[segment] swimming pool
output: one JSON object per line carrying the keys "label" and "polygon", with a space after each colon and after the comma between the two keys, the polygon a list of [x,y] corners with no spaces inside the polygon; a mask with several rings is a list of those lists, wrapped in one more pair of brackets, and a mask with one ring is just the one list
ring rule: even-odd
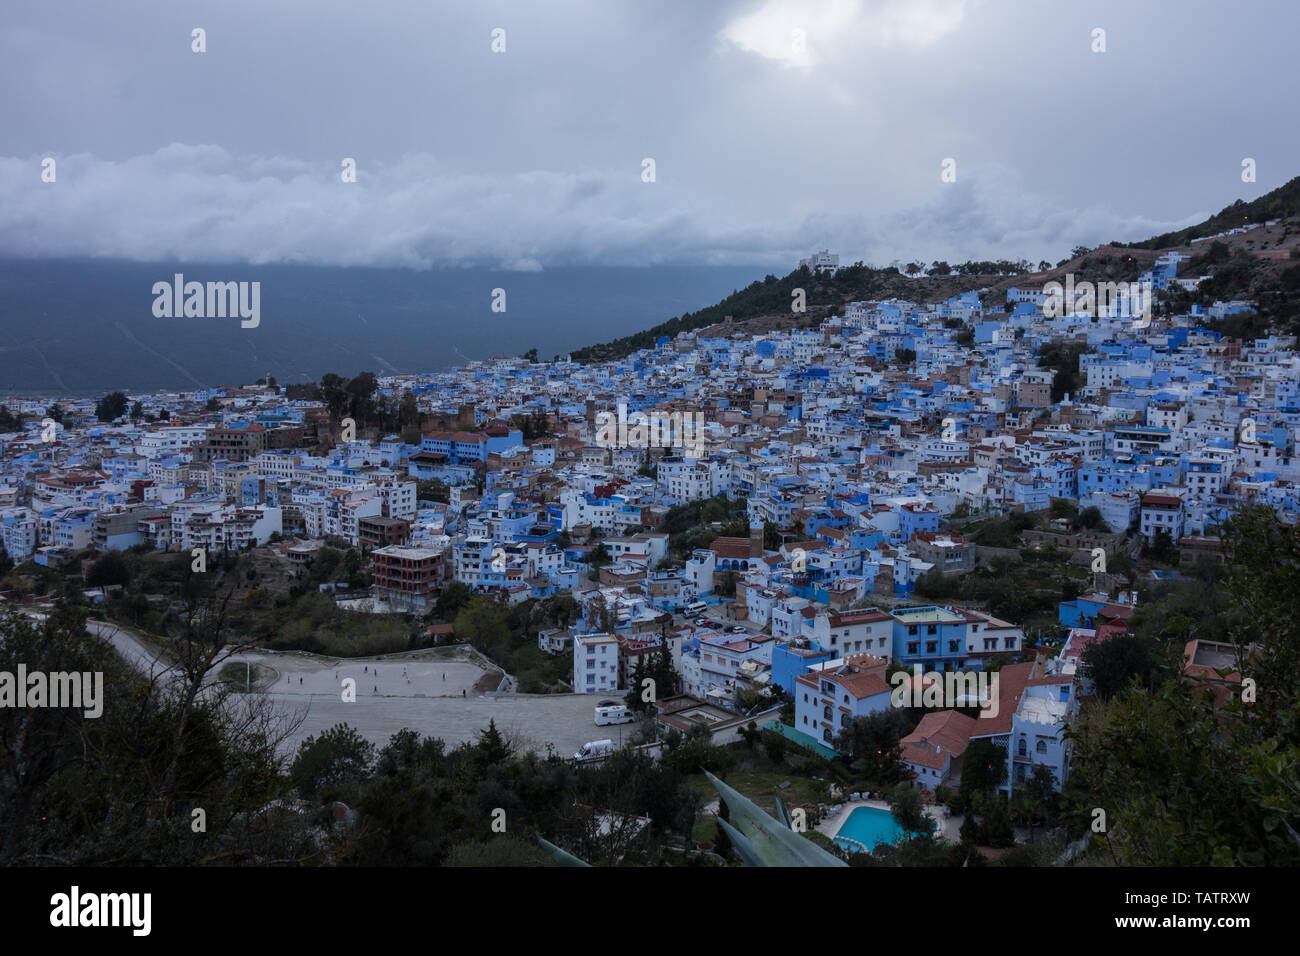
{"label": "swimming pool", "polygon": [[838,830],[834,842],[843,848],[852,851],[872,850],[880,843],[891,844],[903,837],[905,833],[894,820],[889,810],[860,806],[853,809]]}

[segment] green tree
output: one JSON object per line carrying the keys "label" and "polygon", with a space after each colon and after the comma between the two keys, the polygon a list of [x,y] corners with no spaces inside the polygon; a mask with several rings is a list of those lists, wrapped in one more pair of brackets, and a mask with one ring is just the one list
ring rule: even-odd
{"label": "green tree", "polygon": [[925,812],[919,791],[908,782],[901,782],[890,789],[888,801],[893,818],[908,835],[930,833],[931,821]]}
{"label": "green tree", "polygon": [[92,564],[86,575],[86,585],[91,588],[118,585],[125,585],[129,583],[131,578],[130,569],[126,559],[120,551],[113,550],[106,552]]}
{"label": "green tree", "polygon": [[1104,518],[1099,508],[1095,506],[1088,506],[1079,511],[1072,523],[1075,530],[1082,529],[1107,531]]}
{"label": "green tree", "polygon": [[673,663],[671,651],[666,636],[660,643],[654,655],[653,663],[651,667],[651,675],[655,681],[656,695],[657,699],[662,699],[676,694],[679,681],[679,675]]}
{"label": "green tree", "polygon": [[454,620],[458,613],[472,598],[472,591],[468,585],[459,581],[452,581],[447,584],[440,593],[434,607],[433,616],[437,619],[443,621]]}
{"label": "green tree", "polygon": [[776,765],[782,765],[788,748],[788,743],[785,737],[778,733],[766,733],[762,740],[765,752],[770,762]]}
{"label": "green tree", "polygon": [[457,613],[454,629],[458,638],[468,641],[474,648],[496,660],[502,659],[509,647],[511,633],[506,612],[500,603],[485,595],[476,595]]}
{"label": "green tree", "polygon": [[1075,747],[1069,789],[1072,819],[1081,830],[1094,818],[1094,807],[1106,812],[1106,855],[1121,866],[1294,866],[1300,864],[1300,796],[1294,782],[1300,778],[1300,749],[1263,734],[1258,712],[1233,695],[1224,707],[1215,707],[1215,697],[1188,681],[1169,680],[1156,689],[1140,688],[1084,713],[1068,731]]}
{"label": "green tree", "polygon": [[445,504],[449,502],[450,490],[448,485],[437,479],[417,480],[417,499],[437,502]]}
{"label": "green tree", "polygon": [[911,731],[910,720],[901,709],[891,708],[852,720],[841,730],[836,746],[850,755],[851,768],[882,788],[894,782],[904,780],[906,771],[901,759],[900,738]]}
{"label": "green tree", "polygon": [[[305,820],[295,814],[264,814],[267,804],[290,795],[275,752],[286,731],[255,701],[232,711],[221,685],[209,685],[209,692],[187,702],[183,666],[177,681],[144,681],[106,641],[86,633],[85,611],[60,603],[41,623],[0,610],[0,672],[13,674],[19,662],[35,671],[102,674],[97,713],[88,714],[80,707],[0,708],[0,850],[0,865],[142,866],[153,865],[249,864],[270,858],[289,865],[321,860]],[[191,810],[197,806],[206,809],[207,832],[193,831]]]}
{"label": "green tree", "polygon": [[649,675],[646,665],[645,655],[641,654],[636,657],[629,683],[629,688],[624,699],[629,709],[638,713],[653,712],[653,704],[642,699],[642,693],[643,683]]}
{"label": "green tree", "polygon": [[1283,524],[1271,510],[1260,505],[1240,508],[1223,528],[1228,573],[1225,579],[1226,589],[1239,614],[1231,632],[1240,671],[1254,680],[1258,690],[1257,711],[1264,732],[1276,736],[1287,745],[1300,745],[1300,692],[1295,675],[1300,674],[1300,631],[1296,619],[1296,599],[1300,592],[1300,526]]}
{"label": "green tree", "polygon": [[990,795],[1007,780],[1007,755],[1004,749],[986,738],[971,740],[963,756],[960,791],[969,804],[977,795]]}
{"label": "green tree", "polygon": [[413,392],[408,389],[403,392],[399,408],[398,419],[399,428],[404,429],[420,426],[421,417],[417,401]]}
{"label": "green tree", "polygon": [[95,413],[99,422],[111,422],[126,414],[128,405],[127,397],[121,391],[115,391],[101,398],[96,404]]}
{"label": "green tree", "polygon": [[289,769],[290,779],[301,795],[309,799],[318,795],[328,799],[350,787],[358,787],[369,774],[374,758],[374,747],[346,723],[339,723],[317,735],[306,737]]}
{"label": "green tree", "polygon": [[[1231,604],[1230,633],[1237,648],[1237,672],[1254,681],[1254,690],[1228,682],[1230,666],[1205,679],[1169,666],[1150,680],[1084,711],[1067,730],[1074,747],[1071,776],[1066,786],[1069,819],[1082,830],[1098,807],[1107,813],[1106,854],[1119,865],[1200,866],[1300,864],[1300,747],[1296,737],[1296,673],[1300,671],[1300,643],[1294,623],[1294,596],[1300,583],[1298,532],[1262,507],[1240,508],[1225,525],[1226,589]],[[1187,589],[1204,600],[1206,587],[1198,582]],[[1180,655],[1182,635],[1175,634],[1170,653]]]}
{"label": "green tree", "polygon": [[503,763],[509,758],[512,752],[504,737],[496,727],[494,719],[490,719],[488,728],[480,732],[476,747],[480,763],[484,766],[492,766]]}
{"label": "green tree", "polygon": [[1081,658],[1084,674],[1093,681],[1096,695],[1103,699],[1109,699],[1132,685],[1149,687],[1157,683],[1160,675],[1155,642],[1148,637],[1125,633],[1102,641],[1090,643],[1084,648]]}

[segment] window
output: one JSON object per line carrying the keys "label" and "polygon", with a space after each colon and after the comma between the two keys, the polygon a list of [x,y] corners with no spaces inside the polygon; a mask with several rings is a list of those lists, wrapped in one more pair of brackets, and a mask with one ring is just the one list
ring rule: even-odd
{"label": "window", "polygon": [[937,641],[927,641],[926,644],[926,654],[933,654],[937,652]]}
{"label": "window", "polygon": [[1040,739],[1037,743],[1036,748],[1037,753],[1042,754],[1047,754],[1047,745],[1045,741]]}
{"label": "window", "polygon": [[913,625],[908,627],[908,632],[909,636],[917,634],[917,626]]}
{"label": "window", "polygon": [[919,642],[909,642],[907,646],[909,655],[916,655],[919,651]]}
{"label": "window", "polygon": [[808,719],[807,715],[804,715],[802,719],[803,723],[806,724],[808,723]]}
{"label": "window", "polygon": [[959,641],[955,640],[949,640],[948,644],[949,652],[959,652]]}
{"label": "window", "polygon": [[1027,755],[1027,746],[1026,741],[1022,736],[1018,742],[1018,755],[1023,756]]}
{"label": "window", "polygon": [[804,702],[808,702],[808,694],[804,692],[803,698]]}
{"label": "window", "polygon": [[937,629],[936,625],[929,625],[927,628],[927,635],[933,635],[937,633]]}
{"label": "window", "polygon": [[823,730],[823,738],[825,742],[830,743],[832,739],[831,729],[827,728]]}
{"label": "window", "polygon": [[1004,640],[1004,647],[1007,649],[1011,649],[1015,647],[1016,641],[1014,637],[1006,637]]}
{"label": "window", "polygon": [[832,720],[832,711],[830,705],[825,705],[823,709],[823,715],[824,719],[828,720]]}

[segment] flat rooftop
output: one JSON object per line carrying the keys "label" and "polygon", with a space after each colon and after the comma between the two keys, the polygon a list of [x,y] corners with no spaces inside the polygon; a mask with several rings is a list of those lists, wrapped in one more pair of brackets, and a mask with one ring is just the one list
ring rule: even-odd
{"label": "flat rooftop", "polygon": [[410,560],[422,560],[439,557],[443,552],[431,548],[411,547],[393,545],[372,551],[372,555],[380,555]]}
{"label": "flat rooftop", "polygon": [[934,622],[951,623],[960,623],[964,621],[963,617],[945,608],[939,607],[899,608],[891,612],[892,616],[899,621],[909,624]]}
{"label": "flat rooftop", "polygon": [[1025,721],[1044,724],[1056,724],[1065,719],[1067,705],[1063,702],[1035,696],[1025,696],[1022,700],[1016,716]]}
{"label": "flat rooftop", "polygon": [[1235,650],[1233,645],[1215,642],[1197,641],[1194,656],[1190,663],[1217,669],[1230,668],[1236,668]]}

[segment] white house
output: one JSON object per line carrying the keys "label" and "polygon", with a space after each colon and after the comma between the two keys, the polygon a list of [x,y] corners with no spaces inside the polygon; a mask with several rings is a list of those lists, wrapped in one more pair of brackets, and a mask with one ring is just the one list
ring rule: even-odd
{"label": "white house", "polygon": [[574,635],[573,646],[574,674],[573,687],[574,693],[597,694],[612,694],[619,690],[618,641],[613,635],[606,633]]}
{"label": "white house", "polygon": [[867,654],[861,654],[812,665],[804,674],[796,676],[794,685],[796,710],[795,728],[832,747],[850,720],[886,710],[891,706],[891,688],[887,680],[888,659]]}

